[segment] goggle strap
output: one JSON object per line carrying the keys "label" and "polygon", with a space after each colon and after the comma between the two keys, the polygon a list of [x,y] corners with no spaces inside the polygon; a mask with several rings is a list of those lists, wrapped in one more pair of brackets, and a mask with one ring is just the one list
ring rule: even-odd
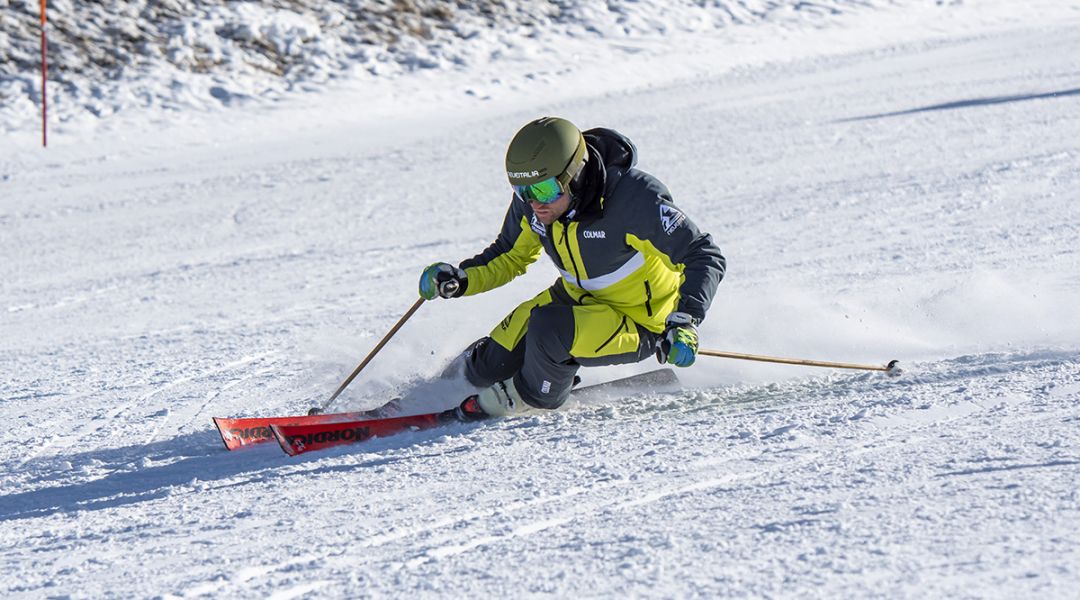
{"label": "goggle strap", "polygon": [[581,173],[588,158],[588,153],[586,144],[583,136],[580,136],[578,146],[564,171],[558,178],[560,182],[566,190],[569,190],[569,186],[576,176]]}

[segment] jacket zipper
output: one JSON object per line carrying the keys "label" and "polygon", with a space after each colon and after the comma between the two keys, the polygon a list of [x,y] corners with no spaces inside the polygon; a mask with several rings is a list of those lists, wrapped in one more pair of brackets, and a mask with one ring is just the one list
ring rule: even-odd
{"label": "jacket zipper", "polygon": [[598,347],[594,351],[594,353],[597,353],[611,342],[626,326],[626,316],[624,315],[620,324],[611,336]]}
{"label": "jacket zipper", "polygon": [[653,316],[653,312],[651,307],[651,303],[652,297],[651,288],[648,280],[644,280],[644,284],[646,295],[646,302],[645,306],[648,316]]}

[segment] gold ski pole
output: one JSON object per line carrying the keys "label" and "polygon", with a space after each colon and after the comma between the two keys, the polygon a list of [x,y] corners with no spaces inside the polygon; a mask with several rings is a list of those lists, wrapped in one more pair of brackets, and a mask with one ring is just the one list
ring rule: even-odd
{"label": "gold ski pole", "polygon": [[357,376],[398,331],[413,315],[426,300],[420,297],[379,342],[349,376],[340,385],[332,395],[322,406],[311,408],[308,412],[309,416],[323,413],[341,393]]}
{"label": "gold ski pole", "polygon": [[804,359],[788,358],[707,350],[698,350],[700,355],[734,359],[806,366],[861,370],[878,371],[884,372],[890,376],[898,376],[902,373],[897,360],[891,360],[885,365],[872,365],[836,362],[819,361]]}

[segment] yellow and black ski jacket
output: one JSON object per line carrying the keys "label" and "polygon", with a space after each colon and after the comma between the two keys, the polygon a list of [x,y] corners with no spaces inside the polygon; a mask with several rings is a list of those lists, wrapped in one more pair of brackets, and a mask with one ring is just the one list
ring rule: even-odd
{"label": "yellow and black ski jacket", "polygon": [[560,272],[563,285],[570,297],[580,304],[603,303],[650,331],[663,332],[667,315],[675,311],[686,312],[700,322],[705,316],[726,267],[726,261],[709,234],[703,232],[675,205],[667,188],[653,176],[635,168],[637,149],[628,138],[610,129],[598,128],[584,132],[590,155],[581,189],[572,189],[574,201],[566,215],[548,227],[538,221],[529,205],[513,196],[498,238],[482,253],[459,264],[468,277],[465,295],[475,295],[508,283],[546,252]]}

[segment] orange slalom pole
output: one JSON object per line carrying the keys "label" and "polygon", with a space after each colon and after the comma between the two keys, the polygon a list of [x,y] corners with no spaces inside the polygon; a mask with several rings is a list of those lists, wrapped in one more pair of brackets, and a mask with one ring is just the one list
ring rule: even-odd
{"label": "orange slalom pole", "polygon": [[41,38],[42,80],[42,141],[43,147],[47,147],[47,45],[46,30],[47,18],[46,14],[47,8],[47,0],[40,0]]}

